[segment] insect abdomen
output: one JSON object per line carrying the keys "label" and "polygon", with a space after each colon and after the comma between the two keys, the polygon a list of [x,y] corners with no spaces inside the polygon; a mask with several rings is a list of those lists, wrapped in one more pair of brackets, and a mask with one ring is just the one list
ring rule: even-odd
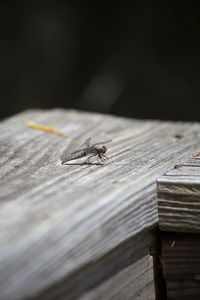
{"label": "insect abdomen", "polygon": [[81,150],[76,153],[72,155],[71,155],[63,161],[61,162],[63,163],[68,162],[68,161],[77,159],[82,157],[86,155],[85,150],[84,148],[83,150]]}

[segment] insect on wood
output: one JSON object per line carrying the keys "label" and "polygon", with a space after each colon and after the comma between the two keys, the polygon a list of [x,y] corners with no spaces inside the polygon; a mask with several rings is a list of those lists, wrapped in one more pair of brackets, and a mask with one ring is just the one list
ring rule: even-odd
{"label": "insect on wood", "polygon": [[89,156],[85,162],[85,163],[89,163],[91,158],[95,156],[97,156],[97,160],[99,159],[103,162],[104,162],[108,159],[105,154],[107,150],[106,146],[99,147],[96,145],[105,144],[111,142],[111,140],[110,140],[103,142],[99,142],[91,145],[91,138],[88,138],[80,147],[79,149],[73,152],[65,159],[60,163],[64,164],[69,161],[74,160],[81,158],[85,156]]}

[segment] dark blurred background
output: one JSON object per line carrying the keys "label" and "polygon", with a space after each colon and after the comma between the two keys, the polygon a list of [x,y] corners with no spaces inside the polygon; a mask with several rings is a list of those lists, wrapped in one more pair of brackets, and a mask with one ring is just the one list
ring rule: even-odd
{"label": "dark blurred background", "polygon": [[59,107],[72,108],[139,118],[150,118],[180,120],[195,120],[200,121],[199,103],[200,97],[200,2],[186,1],[158,1],[154,2],[148,1],[36,1],[13,2],[5,1],[0,3],[2,24],[1,55],[1,87],[0,91],[1,103],[1,119],[25,109],[40,107],[44,108]]}

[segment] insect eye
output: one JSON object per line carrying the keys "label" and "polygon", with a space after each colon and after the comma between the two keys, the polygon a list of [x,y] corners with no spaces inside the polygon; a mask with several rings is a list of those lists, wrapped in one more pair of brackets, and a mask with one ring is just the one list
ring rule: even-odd
{"label": "insect eye", "polygon": [[107,150],[107,149],[104,145],[101,149],[104,154]]}

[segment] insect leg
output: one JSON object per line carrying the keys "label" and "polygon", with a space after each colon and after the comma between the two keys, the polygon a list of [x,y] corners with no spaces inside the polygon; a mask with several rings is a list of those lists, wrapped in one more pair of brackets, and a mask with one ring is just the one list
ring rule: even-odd
{"label": "insect leg", "polygon": [[109,159],[105,154],[101,154],[101,157],[103,161],[109,161]]}
{"label": "insect leg", "polygon": [[102,162],[105,162],[105,159],[102,154],[99,154],[98,156]]}
{"label": "insect leg", "polygon": [[92,154],[94,155],[89,156],[85,162],[85,163],[89,163],[90,158],[94,157],[95,155],[96,157],[96,154]]}

